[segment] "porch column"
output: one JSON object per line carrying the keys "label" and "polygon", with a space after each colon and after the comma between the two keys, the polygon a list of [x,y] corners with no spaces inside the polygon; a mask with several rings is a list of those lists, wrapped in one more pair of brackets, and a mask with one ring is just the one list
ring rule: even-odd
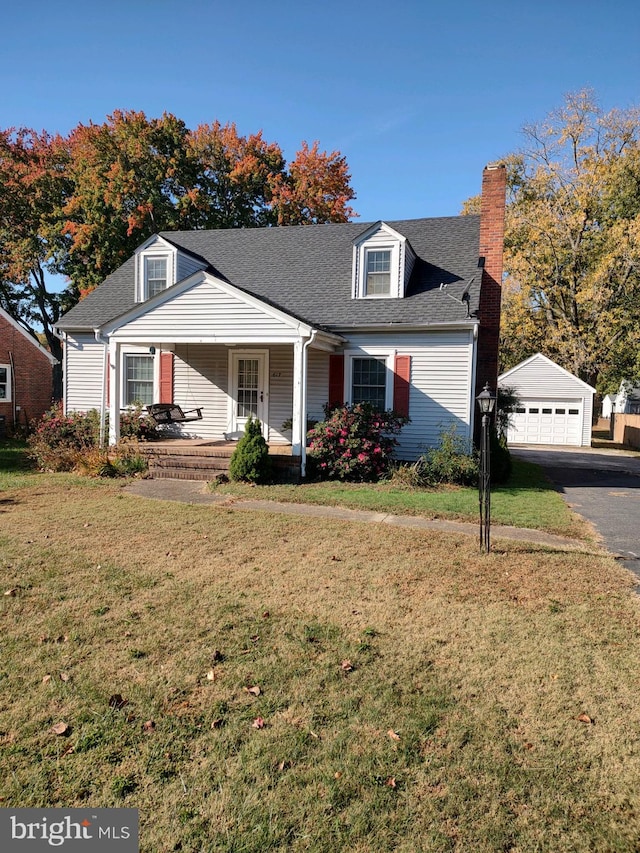
{"label": "porch column", "polygon": [[305,382],[304,359],[305,354],[303,341],[300,339],[294,343],[293,386],[292,442],[292,455],[301,455],[306,431],[306,413],[304,409],[304,395],[303,391]]}
{"label": "porch column", "polygon": [[120,344],[116,343],[112,338],[109,342],[109,391],[110,395],[109,416],[109,445],[116,445],[120,438],[120,412],[121,384],[120,380],[122,371],[120,366],[121,352]]}

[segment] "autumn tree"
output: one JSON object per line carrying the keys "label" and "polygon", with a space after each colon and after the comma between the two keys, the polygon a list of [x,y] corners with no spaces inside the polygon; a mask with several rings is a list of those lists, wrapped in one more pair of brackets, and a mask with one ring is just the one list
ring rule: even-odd
{"label": "autumn tree", "polygon": [[640,112],[636,109],[602,112],[589,90],[567,96],[564,105],[538,124],[523,128],[527,147],[507,158],[509,189],[506,224],[505,267],[509,274],[504,281],[501,344],[502,368],[507,368],[539,350],[604,393],[623,378],[640,376]]}
{"label": "autumn tree", "polygon": [[[62,312],[68,305],[66,294],[52,289],[47,273],[59,272],[58,261],[66,255],[67,245],[61,226],[61,210],[71,190],[71,183],[67,175],[68,147],[65,140],[60,137],[25,129],[18,130],[8,129],[0,133],[0,305],[36,337],[37,332],[43,333],[52,355],[62,362],[61,343],[54,333],[54,327]],[[61,388],[61,367],[54,374],[55,393],[59,395]]]}

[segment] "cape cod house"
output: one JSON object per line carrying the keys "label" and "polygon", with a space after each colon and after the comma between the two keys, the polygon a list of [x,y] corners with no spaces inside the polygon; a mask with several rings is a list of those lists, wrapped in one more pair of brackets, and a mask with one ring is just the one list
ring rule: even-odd
{"label": "cape cod house", "polygon": [[413,460],[452,423],[462,436],[473,436],[475,395],[486,382],[496,388],[506,178],[503,165],[490,165],[483,171],[481,215],[384,222],[160,233],[145,241],[125,263],[59,321],[57,329],[64,339],[64,402],[66,410],[109,410],[109,442],[118,442],[118,412],[132,403],[177,403],[185,409],[201,409],[202,418],[181,424],[180,434],[215,442],[240,432],[250,414],[260,419],[269,445],[289,445],[304,474],[306,421],[323,417],[323,404],[365,401],[410,415],[411,422],[402,430],[398,457]]}

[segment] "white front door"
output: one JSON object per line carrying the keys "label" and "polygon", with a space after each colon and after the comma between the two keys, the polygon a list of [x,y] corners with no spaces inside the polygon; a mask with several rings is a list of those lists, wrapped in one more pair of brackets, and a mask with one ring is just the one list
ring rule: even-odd
{"label": "white front door", "polygon": [[263,434],[267,437],[268,397],[268,351],[259,350],[231,351],[231,432],[243,432],[249,417],[260,420],[263,428]]}

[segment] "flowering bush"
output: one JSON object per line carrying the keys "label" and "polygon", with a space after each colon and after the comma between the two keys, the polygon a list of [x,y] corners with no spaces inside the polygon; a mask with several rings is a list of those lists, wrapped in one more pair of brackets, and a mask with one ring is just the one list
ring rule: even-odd
{"label": "flowering bush", "polygon": [[309,457],[318,476],[323,479],[335,479],[359,482],[376,481],[388,471],[394,450],[398,443],[395,437],[409,420],[390,411],[378,412],[369,403],[360,403],[336,408],[325,407],[325,420],[318,423],[308,433]]}
{"label": "flowering bush", "polygon": [[[34,426],[28,441],[30,455],[41,469],[52,471],[70,471],[82,466],[80,458],[84,455],[90,456],[90,450],[98,447],[100,428],[100,413],[94,409],[86,413],[73,412],[64,416],[61,404],[56,404]],[[122,438],[147,438],[154,429],[153,421],[143,415],[140,408],[136,408],[122,414],[120,424]]]}

